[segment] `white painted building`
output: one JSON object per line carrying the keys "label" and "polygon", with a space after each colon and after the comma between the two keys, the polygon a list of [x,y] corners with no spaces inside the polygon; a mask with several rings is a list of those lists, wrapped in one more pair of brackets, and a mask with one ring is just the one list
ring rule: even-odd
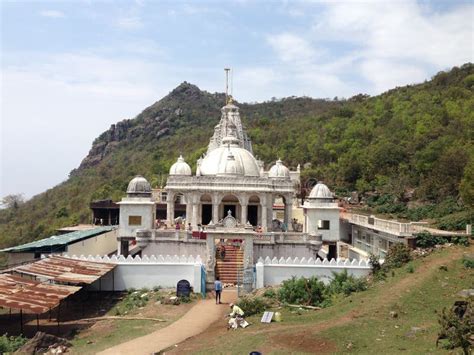
{"label": "white painted building", "polygon": [[314,186],[314,187],[303,205],[305,218],[304,229],[305,232],[313,235],[321,235],[323,243],[326,242],[336,242],[340,240],[340,210],[337,203],[335,201],[332,193],[327,186],[320,182]]}

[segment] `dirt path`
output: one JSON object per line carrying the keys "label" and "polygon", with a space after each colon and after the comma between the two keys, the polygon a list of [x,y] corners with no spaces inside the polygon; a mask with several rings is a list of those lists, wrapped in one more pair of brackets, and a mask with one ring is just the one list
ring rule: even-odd
{"label": "dirt path", "polygon": [[170,325],[145,336],[137,338],[102,351],[98,354],[105,355],[131,354],[138,355],[147,355],[155,353],[179,343],[206,330],[207,328],[220,319],[228,312],[228,304],[238,298],[235,290],[225,290],[222,295],[222,300],[223,304],[217,306],[212,298],[200,301],[194,306],[182,317]]}

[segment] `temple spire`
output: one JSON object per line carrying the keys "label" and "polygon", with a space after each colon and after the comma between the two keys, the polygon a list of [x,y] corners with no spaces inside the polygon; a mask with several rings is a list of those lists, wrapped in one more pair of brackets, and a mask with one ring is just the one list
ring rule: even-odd
{"label": "temple spire", "polygon": [[229,102],[229,73],[231,69],[229,68],[224,68],[226,75],[226,81],[225,98],[225,104],[226,106]]}

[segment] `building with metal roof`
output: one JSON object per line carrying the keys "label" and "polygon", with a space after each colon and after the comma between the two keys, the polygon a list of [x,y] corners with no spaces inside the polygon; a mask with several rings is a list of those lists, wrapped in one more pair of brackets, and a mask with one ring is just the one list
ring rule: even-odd
{"label": "building with metal roof", "polygon": [[87,255],[91,254],[96,255],[110,254],[116,251],[117,247],[116,232],[117,227],[109,226],[102,226],[87,230],[80,230],[64,234],[53,235],[47,238],[16,246],[0,250],[0,252],[5,252],[8,256],[8,266],[10,267],[33,261],[39,259],[42,254],[54,254]]}

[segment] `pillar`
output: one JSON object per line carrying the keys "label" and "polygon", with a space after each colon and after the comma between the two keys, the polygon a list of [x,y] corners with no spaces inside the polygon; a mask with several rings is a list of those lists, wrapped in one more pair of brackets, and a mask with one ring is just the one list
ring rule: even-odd
{"label": "pillar", "polygon": [[192,207],[191,196],[187,195],[189,196],[186,196],[186,229],[188,223],[192,223]]}
{"label": "pillar", "polygon": [[219,221],[218,214],[219,216],[219,204],[213,203],[212,208],[212,221],[215,226]]}
{"label": "pillar", "polygon": [[192,222],[191,222],[194,229],[197,228],[198,220],[198,210],[199,204],[197,203],[193,203],[192,208]]}
{"label": "pillar", "polygon": [[243,288],[246,293],[251,292],[253,288],[253,249],[253,236],[251,235],[245,237],[244,246],[244,259],[243,282]]}
{"label": "pillar", "polygon": [[212,235],[208,234],[206,240],[206,259],[205,263],[206,273],[206,290],[214,290],[215,272],[215,241]]}
{"label": "pillar", "polygon": [[266,205],[266,201],[261,201],[261,211],[262,209],[261,216],[261,226],[264,232],[265,232],[269,229],[267,229],[268,224],[267,219],[267,214],[268,210]]}
{"label": "pillar", "polygon": [[292,216],[292,202],[293,202],[291,197],[286,197],[285,200],[285,207],[284,218],[284,222],[287,227],[287,232],[289,229],[289,227]]}
{"label": "pillar", "polygon": [[246,204],[242,204],[241,207],[241,221],[240,221],[244,226],[247,222],[248,216],[248,205]]}
{"label": "pillar", "polygon": [[169,225],[171,226],[174,222],[174,202],[172,201],[167,201],[167,220]]}

